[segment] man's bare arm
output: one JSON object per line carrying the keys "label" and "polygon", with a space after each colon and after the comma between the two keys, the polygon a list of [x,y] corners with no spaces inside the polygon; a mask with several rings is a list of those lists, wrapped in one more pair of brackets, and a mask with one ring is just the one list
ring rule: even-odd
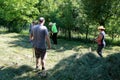
{"label": "man's bare arm", "polygon": [[30,34],[30,40],[33,40],[33,34]]}
{"label": "man's bare arm", "polygon": [[49,50],[51,47],[50,39],[48,35],[47,34],[46,39],[48,47]]}

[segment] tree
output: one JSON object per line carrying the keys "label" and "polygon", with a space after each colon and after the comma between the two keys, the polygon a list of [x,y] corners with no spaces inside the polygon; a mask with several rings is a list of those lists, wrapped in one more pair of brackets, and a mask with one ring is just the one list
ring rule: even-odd
{"label": "tree", "polygon": [[20,32],[18,31],[22,29],[18,29],[21,28],[24,23],[29,22],[39,14],[39,11],[37,10],[38,9],[33,6],[37,3],[38,3],[38,0],[23,0],[25,1],[19,0],[7,0],[3,1],[5,0],[0,0],[0,4],[2,5],[0,9],[0,18],[8,23],[6,25],[9,29],[9,31],[16,31]]}
{"label": "tree", "polygon": [[90,1],[86,0],[81,0],[82,4],[83,3],[82,7],[83,5],[84,14],[88,15],[87,16],[87,19],[91,21],[91,22],[95,22],[99,24],[100,25],[101,25],[105,26],[105,22],[106,22],[108,18],[112,16],[111,9],[111,7],[113,0],[88,0]]}
{"label": "tree", "polygon": [[[77,12],[77,8],[78,4],[77,5],[76,0],[72,1],[74,0],[62,0],[62,3],[59,3],[58,8],[59,6],[58,10],[59,8],[60,17],[59,17],[63,27],[64,30],[65,28],[66,38],[67,36],[70,40],[71,38],[71,32],[75,26],[75,20],[78,15],[76,12]],[[67,33],[66,34],[66,32],[67,32]]]}
{"label": "tree", "polygon": [[[85,15],[84,19],[86,22],[86,24],[89,23],[89,25],[97,25],[97,26],[101,25],[105,26],[108,33],[111,34],[111,31],[113,35],[112,36],[115,34],[116,36],[116,32],[113,32],[117,30],[116,29],[116,28],[118,29],[118,27],[115,28],[112,28],[114,26],[118,26],[119,19],[117,19],[117,15],[118,17],[120,12],[119,5],[120,7],[120,1],[118,0],[79,0],[80,3],[78,4],[81,6],[82,10],[82,15]],[[111,22],[114,23],[116,23],[114,24],[111,24]],[[118,22],[115,21],[117,20]],[[114,25],[116,24],[117,24],[118,25]],[[117,31],[117,33],[118,32],[120,31]],[[111,25],[111,28],[110,27]]]}

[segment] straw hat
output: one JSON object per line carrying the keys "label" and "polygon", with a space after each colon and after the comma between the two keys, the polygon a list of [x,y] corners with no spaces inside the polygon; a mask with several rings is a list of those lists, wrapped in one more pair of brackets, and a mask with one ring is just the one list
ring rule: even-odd
{"label": "straw hat", "polygon": [[101,30],[101,29],[104,30],[106,29],[102,26],[99,26],[98,29]]}

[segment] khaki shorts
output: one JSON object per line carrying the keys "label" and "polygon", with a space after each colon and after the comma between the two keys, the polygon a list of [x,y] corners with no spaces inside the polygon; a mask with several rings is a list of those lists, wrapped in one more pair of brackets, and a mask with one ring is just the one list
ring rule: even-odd
{"label": "khaki shorts", "polygon": [[41,58],[43,60],[45,58],[46,54],[46,49],[43,49],[35,48],[35,54],[36,58]]}

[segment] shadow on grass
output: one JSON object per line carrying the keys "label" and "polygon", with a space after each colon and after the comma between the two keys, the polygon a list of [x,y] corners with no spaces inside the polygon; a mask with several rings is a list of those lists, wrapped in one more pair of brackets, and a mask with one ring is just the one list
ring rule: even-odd
{"label": "shadow on grass", "polygon": [[[57,44],[56,49],[53,49],[57,51],[57,52],[61,52],[66,50],[70,50],[76,47],[76,46],[80,46],[81,45],[86,48],[89,46],[87,45],[86,45],[81,42],[79,43],[80,42],[67,41],[62,39],[58,39],[58,46]],[[10,37],[16,39],[18,39],[10,42],[8,43],[11,44],[15,44],[9,47],[15,47],[19,46],[25,48],[31,48],[32,47],[29,41],[29,35],[17,35]],[[50,45],[53,46],[53,44]],[[52,42],[52,41],[51,40],[51,42]]]}
{"label": "shadow on grass", "polygon": [[105,58],[101,58],[97,57],[93,54],[92,53],[88,53],[84,55],[82,55],[76,54],[69,57],[60,61],[51,71],[52,72],[50,78],[49,76],[49,80],[120,80],[120,53],[116,53]]}
{"label": "shadow on grass", "polygon": [[[55,47],[57,48],[52,48],[57,52],[63,52],[67,50],[71,50],[78,51],[83,48],[85,49],[89,49],[89,47],[92,47],[93,50],[97,49],[96,48],[96,44],[94,42],[93,44],[89,43],[86,44],[80,41],[71,41],[62,39],[58,39],[58,43]],[[52,45],[53,47],[53,44]]]}
{"label": "shadow on grass", "polygon": [[114,54],[104,58],[101,58],[96,56],[92,53],[87,53],[84,55],[80,55],[79,53],[75,53],[75,54],[67,58],[63,59],[55,65],[53,69],[49,70],[48,71],[48,76],[45,78],[41,78],[35,74],[32,70],[34,70],[31,67],[24,65],[17,68],[9,67],[8,67],[4,69],[0,70],[0,80],[120,80],[120,53],[114,53]]}
{"label": "shadow on grass", "polygon": [[17,35],[10,38],[13,38],[18,39],[10,42],[8,43],[11,44],[15,44],[12,46],[9,47],[15,47],[19,46],[25,48],[31,48],[32,46],[30,42],[29,41],[29,35]]}
{"label": "shadow on grass", "polygon": [[24,65],[22,66],[21,66],[17,68],[13,67],[14,66],[8,67],[6,67],[1,70],[0,71],[0,80],[17,80],[17,77],[19,77],[23,75],[23,74],[28,72],[32,70],[32,68],[28,66]]}
{"label": "shadow on grass", "polygon": [[[94,50],[96,50],[97,44],[94,42],[85,43],[80,41],[72,41],[61,39],[59,37],[58,41],[58,45],[56,45],[56,48],[52,48],[57,52],[62,52],[68,50],[70,50],[79,51],[81,47],[82,48],[88,49],[90,47]],[[30,42],[29,41],[29,35],[27,34],[23,35],[25,34],[19,34],[21,35],[16,35],[11,37],[11,38],[17,39],[8,43],[10,44],[14,44],[11,46],[9,47],[15,47],[19,46],[25,48],[32,48],[32,46]],[[112,49],[109,47],[105,48],[108,49]],[[53,44],[50,45],[53,46]],[[52,39],[51,42],[52,44]]]}

